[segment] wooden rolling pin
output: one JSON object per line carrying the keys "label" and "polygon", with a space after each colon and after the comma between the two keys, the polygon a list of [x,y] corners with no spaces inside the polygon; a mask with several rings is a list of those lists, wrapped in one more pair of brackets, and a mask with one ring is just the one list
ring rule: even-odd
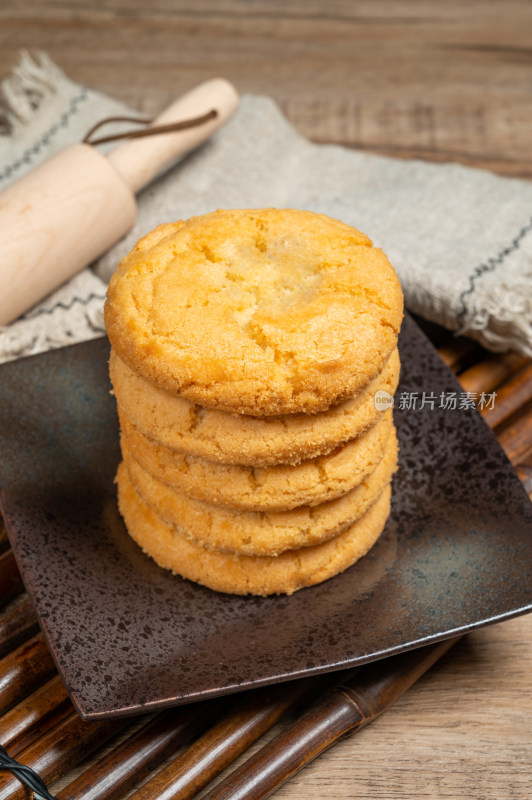
{"label": "wooden rolling pin", "polygon": [[178,157],[198,146],[226,121],[236,108],[239,96],[233,86],[223,79],[214,79],[203,84],[181,97],[152,122],[152,126],[165,125],[216,111],[216,115],[197,127],[125,141],[105,156],[88,144],[76,144],[67,148],[0,193],[0,244],[2,255],[0,262],[0,326],[9,323],[107,250],[132,227],[136,216],[135,193],[144,187],[162,170]]}

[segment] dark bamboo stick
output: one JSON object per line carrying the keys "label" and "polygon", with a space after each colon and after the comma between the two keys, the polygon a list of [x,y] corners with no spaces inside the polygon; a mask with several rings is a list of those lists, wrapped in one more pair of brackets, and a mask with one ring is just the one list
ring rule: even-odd
{"label": "dark bamboo stick", "polygon": [[37,635],[0,660],[0,714],[6,711],[51,678],[55,672],[55,667],[51,656],[42,634]]}
{"label": "dark bamboo stick", "polygon": [[458,639],[454,638],[377,662],[371,663],[338,686],[328,689],[315,700],[303,716],[264,747],[220,783],[203,796],[203,800],[263,800],[307,764],[341,739],[360,730],[379,716],[444,654]]}
{"label": "dark bamboo stick", "polygon": [[[324,701],[322,718],[313,718],[313,710],[295,724],[286,735],[290,740],[283,739],[284,734],[273,743],[278,745],[274,753],[270,744],[215,788],[204,795],[204,800],[223,800],[229,797],[233,800],[242,800],[249,797],[255,800],[266,797],[299,769],[341,738],[369,723],[389,705],[450,647],[455,640],[450,640],[432,648],[423,648],[393,659],[389,659],[370,665],[354,677],[348,688],[357,695],[361,704],[359,723],[351,709],[335,697]],[[495,378],[490,378],[489,371],[485,370],[476,374],[487,382],[477,385],[477,391],[488,391]],[[368,695],[373,701],[372,707],[367,702]],[[331,736],[333,728],[337,732]],[[299,730],[307,726],[308,730]],[[346,719],[348,728],[345,732]]]}
{"label": "dark bamboo stick", "polygon": [[[251,704],[255,701],[254,697],[242,702],[242,707],[237,709],[189,748],[172,763],[132,796],[136,800],[184,800],[193,796],[218,774],[219,770],[214,769],[209,773],[210,764],[215,765],[221,747],[226,752],[226,758],[220,762],[220,769],[227,767],[252,741],[231,753],[232,738],[245,730],[244,718],[252,719]],[[498,357],[484,361],[481,370],[476,371],[476,391],[489,391],[509,374],[512,369],[521,367],[524,359],[517,359],[511,354],[512,358]],[[240,719],[241,727],[237,722],[241,708],[244,716]],[[446,644],[441,646],[442,650],[446,649]]]}
{"label": "dark bamboo stick", "polygon": [[498,435],[499,442],[505,451],[510,461],[515,465],[519,464],[520,460],[524,457],[528,450],[532,448],[532,414],[522,415],[510,425],[502,430]]}
{"label": "dark bamboo stick", "polygon": [[23,590],[23,583],[15,559],[12,549],[7,549],[0,557],[0,607],[8,602],[17,594]]}
{"label": "dark bamboo stick", "polygon": [[498,390],[496,400],[493,409],[486,409],[483,413],[483,417],[492,429],[505,422],[525,404],[532,401],[532,362],[529,362],[527,366],[516,374]]}
{"label": "dark bamboo stick", "polygon": [[[128,724],[125,718],[89,722],[82,720],[76,713],[72,713],[61,723],[20,753],[17,759],[38,773],[45,783],[50,784],[75,766]],[[27,789],[16,778],[9,775],[0,775],[0,800],[27,800]]]}
{"label": "dark bamboo stick", "polygon": [[[265,798],[306,764],[340,739],[366,725],[378,716],[454,643],[455,639],[369,665],[344,686],[328,692],[297,722],[204,796],[202,800],[237,800]],[[502,372],[491,377],[490,370],[485,368],[476,372],[476,391],[489,391]],[[514,456],[521,450],[522,437],[514,429],[509,435],[509,448]],[[453,360],[451,348],[446,359],[455,366],[459,361],[459,355]],[[522,422],[525,429],[529,426]]]}
{"label": "dark bamboo stick", "polygon": [[460,374],[459,381],[467,392],[492,392],[527,364],[528,358],[512,352],[501,354],[492,354]]}
{"label": "dark bamboo stick", "polygon": [[182,707],[160,714],[147,722],[141,729],[125,740],[56,795],[57,800],[113,800],[123,796],[141,781],[165,759],[208,727],[227,707],[229,698]]}
{"label": "dark bamboo stick", "polygon": [[460,372],[475,362],[479,356],[484,352],[479,344],[470,339],[463,337],[452,338],[451,341],[438,348],[440,356],[447,366],[455,372]]}
{"label": "dark bamboo stick", "polygon": [[35,692],[15,706],[0,718],[0,742],[12,757],[16,757],[21,751],[29,746],[73,711],[73,707],[68,697],[68,693],[59,676],[55,676]]}
{"label": "dark bamboo stick", "polygon": [[9,546],[9,538],[8,538],[4,520],[0,511],[0,553],[3,553]]}
{"label": "dark bamboo stick", "polygon": [[411,312],[410,313],[417,324],[429,339],[434,346],[439,349],[451,345],[452,341],[456,343],[457,339],[450,330],[443,327],[437,323],[431,321]]}
{"label": "dark bamboo stick", "polygon": [[30,600],[27,594],[23,592],[11,602],[0,615],[0,659],[21,643],[37,633],[39,629],[38,623]]}
{"label": "dark bamboo stick", "polygon": [[[132,757],[130,763],[127,759],[120,761],[120,757],[118,760],[118,765],[115,761],[115,766],[119,771],[122,770],[122,775],[125,782],[119,786],[121,792],[125,793],[126,789],[122,788],[126,785],[130,787],[132,785],[129,781],[136,781],[142,779],[137,777],[136,778],[135,765],[135,759],[132,754]],[[209,738],[211,731],[206,736],[203,743],[205,747],[204,754],[207,766],[214,760],[215,756],[215,751],[217,740],[215,736]],[[95,796],[90,800],[108,800],[107,791],[111,791],[112,787],[107,786],[107,789],[105,786],[105,782],[106,780],[104,776],[101,783],[101,788],[97,790]],[[91,782],[97,780],[96,772],[92,772],[92,778],[90,774],[92,770],[90,770],[82,777],[84,780],[86,788],[82,791],[90,791],[89,786],[92,785]],[[63,754],[63,760],[61,768],[61,773],[68,769],[73,765],[68,763],[65,768],[66,759],[73,756],[67,752]],[[228,757],[226,765],[232,762],[236,758],[239,753],[235,751],[232,758],[229,757],[229,753],[227,753]],[[158,762],[150,761],[148,766],[146,766],[146,770],[148,771],[156,766]],[[80,783],[78,790],[79,793],[76,795],[72,795],[72,800],[75,797],[81,797],[82,788]],[[383,668],[386,669],[386,665],[389,664],[391,665],[391,661],[392,660],[388,659],[381,663]],[[41,773],[47,782],[50,782],[56,778],[52,777],[49,777],[41,772]],[[93,748],[94,749],[99,746],[102,742],[101,736],[99,736],[97,741]],[[141,729],[144,731],[146,736],[148,736],[149,731],[145,730],[149,727],[149,723]],[[216,731],[217,727],[220,733],[222,728],[218,725],[212,730]],[[90,753],[84,750],[84,754],[80,757],[83,758]],[[194,778],[194,774],[189,775],[189,779],[191,782]],[[194,766],[191,761],[190,765],[192,772],[194,772]],[[185,753],[193,752],[193,748],[189,748]],[[113,791],[109,796],[109,797],[113,797],[117,796]],[[255,695],[249,695],[248,701],[255,697]],[[189,708],[197,710],[199,706],[189,707]],[[64,795],[66,796],[60,800],[66,800],[70,795]],[[201,757],[202,755],[201,751],[197,750],[198,755]],[[107,778],[108,783],[114,783],[114,780],[110,780]],[[71,784],[67,789],[71,789],[75,784]],[[209,754],[209,741],[212,752]],[[96,725],[99,723],[86,723],[85,724]],[[49,731],[50,735],[53,734],[55,730]],[[232,735],[234,735],[236,729],[232,731]],[[231,730],[228,730],[229,735],[231,735]],[[98,794],[98,790],[102,792],[102,794]],[[414,658],[416,653],[411,654]],[[0,682],[1,680],[1,669],[0,671]],[[27,742],[23,746],[27,747]],[[41,771],[39,767],[36,771]],[[210,793],[206,797],[211,797]],[[175,796],[180,797],[181,795],[172,795]],[[366,721],[362,724],[368,724]],[[146,764],[147,765],[149,759],[147,759]],[[221,722],[220,725],[222,725],[224,721]],[[192,796],[190,795],[182,795],[184,796]],[[109,770],[111,765],[108,765]],[[415,651],[420,653],[422,651]],[[243,707],[245,711],[245,704]],[[23,758],[21,755],[21,762]],[[144,775],[148,773],[145,771]],[[31,748],[26,748],[29,749],[31,752]],[[480,389],[486,391],[486,389]],[[2,663],[0,662],[0,668]],[[0,699],[1,697],[1,691],[0,693]],[[110,772],[109,774],[115,774]],[[236,797],[239,795],[233,795]],[[25,749],[24,753],[27,751]],[[1,795],[0,800],[2,800]],[[58,727],[61,729],[61,726]],[[124,754],[121,755],[124,757]],[[376,665],[372,665],[373,667]],[[228,715],[229,717],[232,715]],[[64,790],[65,792],[68,790]]]}
{"label": "dark bamboo stick", "polygon": [[183,800],[193,797],[237,758],[278,721],[283,714],[306,696],[317,686],[318,680],[313,678],[261,689],[245,697],[219,722],[164,769],[131,796],[131,800]]}
{"label": "dark bamboo stick", "polygon": [[532,449],[524,456],[524,460],[516,467],[516,473],[524,487],[530,498],[532,501]]}

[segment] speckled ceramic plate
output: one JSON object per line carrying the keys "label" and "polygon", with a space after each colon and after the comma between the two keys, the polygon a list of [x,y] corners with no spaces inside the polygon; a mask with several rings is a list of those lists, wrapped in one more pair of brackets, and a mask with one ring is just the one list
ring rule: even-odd
{"label": "speckled ceramic plate", "polygon": [[399,392],[424,392],[436,399],[421,410],[395,410],[401,449],[400,468],[394,483],[393,513],[382,537],[368,556],[343,574],[319,586],[299,591],[291,597],[246,598],[221,595],[168,574],[147,558],[129,538],[117,512],[113,479],[119,456],[117,419],[107,377],[108,342],[101,339],[0,366],[0,470],[2,507],[17,560],[58,667],[80,713],[87,718],[139,712],[362,663],[532,610],[532,507],[498,443],[475,410],[439,408],[441,392],[461,392],[457,382],[412,320],[406,320],[400,342],[403,367]]}

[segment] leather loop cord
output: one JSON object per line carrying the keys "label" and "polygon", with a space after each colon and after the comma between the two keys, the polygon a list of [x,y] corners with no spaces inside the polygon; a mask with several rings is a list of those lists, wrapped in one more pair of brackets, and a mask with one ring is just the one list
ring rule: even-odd
{"label": "leather loop cord", "polygon": [[108,124],[119,122],[127,122],[149,126],[153,119],[130,117],[109,117],[100,121],[91,128],[82,141],[84,144],[95,145],[126,139],[133,139],[178,131],[199,126],[217,117],[218,113],[216,109],[212,109],[203,115],[167,124],[150,127],[145,127],[139,130],[133,130],[94,139],[92,137],[99,129]]}

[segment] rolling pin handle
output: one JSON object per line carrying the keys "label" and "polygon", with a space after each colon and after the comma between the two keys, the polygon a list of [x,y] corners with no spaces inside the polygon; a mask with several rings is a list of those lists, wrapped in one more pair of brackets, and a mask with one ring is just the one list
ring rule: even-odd
{"label": "rolling pin handle", "polygon": [[164,125],[204,114],[216,108],[217,115],[198,127],[128,141],[118,146],[106,157],[89,144],[75,144],[58,153],[0,193],[0,240],[3,244],[0,262],[0,326],[9,323],[107,250],[133,226],[136,215],[135,193],[146,186],[159,172],[185,153],[195,148],[223,124],[236,108],[238,97],[234,88],[224,79],[215,79],[201,85],[175,102],[153,121],[152,125]]}
{"label": "rolling pin handle", "polygon": [[203,115],[213,110],[217,112],[215,117],[196,127],[170,133],[163,133],[148,137],[129,140],[115,147],[107,156],[108,160],[135,194],[150,183],[156,175],[182,155],[196,148],[224,124],[234,111],[238,103],[238,95],[234,87],[225,79],[217,78],[202,84],[181,97],[164,111],[152,122],[152,126],[159,126]]}

